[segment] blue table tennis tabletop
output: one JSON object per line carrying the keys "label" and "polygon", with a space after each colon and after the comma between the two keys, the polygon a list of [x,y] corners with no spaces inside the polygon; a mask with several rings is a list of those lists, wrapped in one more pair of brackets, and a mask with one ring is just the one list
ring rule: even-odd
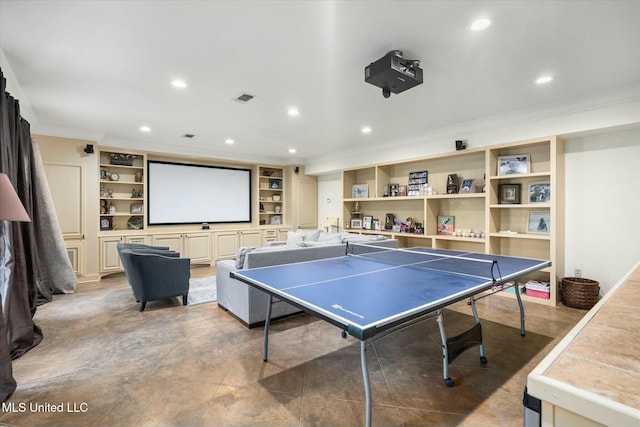
{"label": "blue table tennis tabletop", "polygon": [[[273,297],[286,301],[343,329],[343,337],[348,333],[360,340],[360,353],[365,393],[366,427],[371,427],[372,411],[372,400],[366,353],[369,342],[393,330],[435,312],[441,335],[443,355],[443,379],[450,388],[454,383],[448,372],[448,364],[459,354],[472,346],[480,345],[480,362],[486,365],[480,320],[475,306],[475,295],[488,290],[493,286],[550,266],[549,261],[428,248],[415,248],[396,250],[377,248],[368,253],[231,272],[231,276],[269,294],[269,305],[265,327],[263,361],[267,361],[269,324]],[[476,325],[455,337],[447,337],[444,329],[441,309],[465,298],[469,298]],[[516,291],[521,317],[521,334],[524,335],[524,315],[520,295]]]}
{"label": "blue table tennis tabletop", "polygon": [[427,248],[412,248],[405,250],[383,250],[363,256],[348,255],[341,257],[237,271],[231,274],[236,278],[281,299],[285,300],[340,327],[358,339],[367,339],[388,328],[420,315],[430,312],[489,289],[497,283],[501,283],[549,266],[550,262],[546,261],[495,255]]}

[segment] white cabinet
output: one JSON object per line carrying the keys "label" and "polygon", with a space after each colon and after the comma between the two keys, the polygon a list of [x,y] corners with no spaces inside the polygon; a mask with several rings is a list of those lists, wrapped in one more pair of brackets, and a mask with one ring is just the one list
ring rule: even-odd
{"label": "white cabinet", "polygon": [[287,232],[291,230],[288,226],[283,228],[271,228],[263,229],[262,236],[263,238],[262,245],[266,245],[271,242],[281,241],[285,241],[287,238]]}
{"label": "white cabinet", "polygon": [[241,247],[245,247],[262,246],[262,231],[259,229],[245,229],[243,230],[235,230],[219,231],[214,234],[215,258],[217,260],[228,259],[233,259],[236,257],[238,249]]}
{"label": "white cabinet", "polygon": [[238,232],[234,230],[224,231],[216,232],[214,236],[215,256],[215,260],[228,259],[232,259],[236,256],[238,248]]}
{"label": "white cabinet", "polygon": [[117,249],[117,244],[122,243],[130,243],[151,244],[151,237],[144,235],[114,235],[110,236],[103,236],[99,238],[99,245],[100,259],[99,272],[102,275],[123,271],[123,269]]}
{"label": "white cabinet", "polygon": [[212,261],[211,233],[207,232],[196,232],[192,233],[178,233],[156,234],[152,235],[152,244],[158,246],[167,246],[171,249],[181,253],[181,257],[190,258],[192,263],[204,263],[208,264]]}
{"label": "white cabinet", "polygon": [[261,246],[261,230],[242,230],[238,232],[238,247],[242,247]]}

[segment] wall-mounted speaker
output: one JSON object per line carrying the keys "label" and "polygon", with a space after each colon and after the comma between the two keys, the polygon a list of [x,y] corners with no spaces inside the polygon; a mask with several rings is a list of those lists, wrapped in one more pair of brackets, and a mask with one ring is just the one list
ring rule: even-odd
{"label": "wall-mounted speaker", "polygon": [[467,145],[465,141],[461,140],[456,140],[455,142],[456,150],[463,150],[467,148]]}
{"label": "wall-mounted speaker", "polygon": [[299,168],[297,165],[294,170],[295,174],[298,174],[299,172]]}
{"label": "wall-mounted speaker", "polygon": [[88,154],[93,154],[94,152],[94,148],[93,144],[87,144],[85,148],[84,147],[84,152]]}

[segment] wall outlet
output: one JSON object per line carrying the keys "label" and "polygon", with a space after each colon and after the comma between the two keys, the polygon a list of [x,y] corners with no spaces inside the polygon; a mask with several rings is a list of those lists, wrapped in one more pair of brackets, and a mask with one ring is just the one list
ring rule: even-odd
{"label": "wall outlet", "polygon": [[576,268],[574,272],[574,276],[578,278],[582,277],[582,270],[577,268]]}

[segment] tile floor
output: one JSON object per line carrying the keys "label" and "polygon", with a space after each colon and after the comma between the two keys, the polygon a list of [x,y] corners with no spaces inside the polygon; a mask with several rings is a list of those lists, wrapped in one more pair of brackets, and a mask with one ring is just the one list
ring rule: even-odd
{"label": "tile floor", "polygon": [[[115,276],[93,284],[82,284],[75,294],[55,296],[54,301],[38,308],[35,319],[44,332],[43,343],[12,364],[18,389],[1,408],[0,425],[19,426],[311,426],[364,426],[364,396],[359,357],[359,340],[341,338],[339,329],[310,316],[300,316],[273,324],[270,339],[270,362],[262,363],[262,327],[249,330],[214,303],[183,307],[179,300],[149,303],[145,312],[140,313],[123,276]],[[450,389],[443,384],[439,334],[436,322],[432,319],[395,333],[369,346],[368,354],[372,389],[374,426],[522,426],[522,395],[528,373],[586,311],[563,307],[553,308],[527,303],[527,336],[520,337],[516,301],[496,296],[478,301],[488,362],[484,367],[479,363],[477,347],[466,352],[451,364],[450,373],[456,384]],[[471,309],[463,302],[445,311],[444,323],[450,336],[472,325]],[[213,267],[192,268],[192,278],[216,274]]]}

